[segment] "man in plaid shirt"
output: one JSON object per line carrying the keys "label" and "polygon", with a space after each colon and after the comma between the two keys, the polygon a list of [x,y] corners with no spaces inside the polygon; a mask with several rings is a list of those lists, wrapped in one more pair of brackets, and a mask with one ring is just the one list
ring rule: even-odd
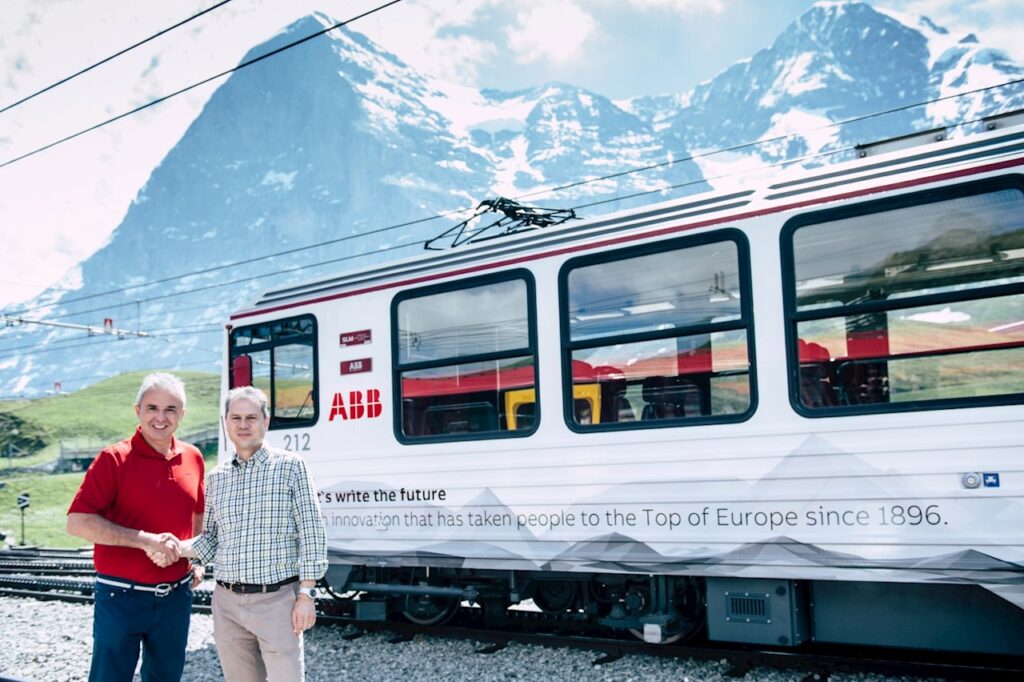
{"label": "man in plaid shirt", "polygon": [[205,564],[213,562],[216,583],[212,603],[215,642],[227,682],[258,680],[304,680],[303,632],[315,625],[315,583],[326,573],[327,559],[325,530],[314,489],[304,460],[295,454],[263,444],[269,421],[266,394],[252,386],[230,390],[225,401],[224,417],[226,432],[235,449],[235,457],[211,470],[207,479],[203,532],[193,542],[183,544],[183,553]]}

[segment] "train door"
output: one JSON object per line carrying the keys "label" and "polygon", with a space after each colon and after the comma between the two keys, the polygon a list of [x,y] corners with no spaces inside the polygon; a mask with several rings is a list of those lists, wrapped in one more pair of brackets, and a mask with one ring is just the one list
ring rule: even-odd
{"label": "train door", "polygon": [[[241,326],[231,330],[229,338],[229,389],[249,385],[259,388],[267,395],[271,430],[308,428],[317,422],[319,410],[317,371],[317,324],[314,316],[307,314],[288,318]],[[277,444],[292,451],[301,452],[309,450],[309,433],[284,433]]]}

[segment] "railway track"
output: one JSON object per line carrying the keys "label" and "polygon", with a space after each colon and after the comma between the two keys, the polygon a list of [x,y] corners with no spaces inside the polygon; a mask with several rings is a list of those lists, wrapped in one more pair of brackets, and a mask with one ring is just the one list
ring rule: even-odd
{"label": "railway track", "polygon": [[[398,645],[418,635],[471,640],[482,644],[475,653],[486,654],[497,652],[513,642],[551,647],[567,647],[595,651],[594,665],[606,665],[628,654],[702,660],[727,661],[729,677],[741,677],[753,668],[764,667],[806,672],[806,680],[826,680],[837,673],[866,674],[958,680],[1024,680],[1024,657],[959,655],[911,650],[815,645],[785,650],[700,641],[657,645],[595,629],[570,614],[553,618],[537,611],[511,609],[507,611],[499,630],[486,616],[482,608],[463,605],[447,625],[421,625],[402,621],[356,622],[349,615],[350,609],[344,602],[326,601],[319,603],[318,625],[349,629],[339,636],[353,640],[368,632],[393,632],[392,642]],[[93,570],[81,568],[82,558],[44,555],[14,559],[5,555],[0,563],[0,596],[83,603],[92,602]],[[194,593],[194,613],[209,613],[213,581],[207,580]]]}

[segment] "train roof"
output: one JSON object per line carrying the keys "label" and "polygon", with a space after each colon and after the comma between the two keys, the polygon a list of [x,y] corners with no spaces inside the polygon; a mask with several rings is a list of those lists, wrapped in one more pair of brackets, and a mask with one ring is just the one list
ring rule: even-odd
{"label": "train roof", "polygon": [[[944,129],[932,130],[856,147],[857,159],[812,170],[795,166],[778,174],[774,180],[743,189],[713,190],[680,198],[575,221],[436,251],[266,291],[252,307],[234,313],[232,320],[394,286],[397,279],[403,284],[413,284],[473,271],[494,263],[513,264],[556,253],[566,253],[602,245],[613,236],[630,235],[629,239],[642,239],[673,231],[705,227],[867,195],[886,189],[906,188],[977,171],[979,166],[995,169],[1024,164],[1024,110],[983,119],[980,134],[948,139]],[[668,221],[680,225],[666,231]]]}

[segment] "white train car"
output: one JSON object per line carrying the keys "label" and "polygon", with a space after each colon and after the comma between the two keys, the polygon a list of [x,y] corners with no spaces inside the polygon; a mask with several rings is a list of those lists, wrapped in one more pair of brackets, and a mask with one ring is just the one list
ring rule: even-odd
{"label": "white train car", "polygon": [[355,616],[369,620],[399,614],[419,623],[441,622],[465,599],[481,604],[490,619],[527,598],[545,612],[591,619],[659,643],[703,632],[709,639],[791,646],[807,641],[888,645],[1020,655],[1024,650],[1024,128],[1020,115],[992,120],[984,133],[959,139],[865,148],[859,161],[782,178],[757,189],[706,194],[476,243],[268,293],[230,319],[224,388],[252,383],[271,395],[271,443],[302,453],[314,473],[328,531],[333,591],[355,595]]}

